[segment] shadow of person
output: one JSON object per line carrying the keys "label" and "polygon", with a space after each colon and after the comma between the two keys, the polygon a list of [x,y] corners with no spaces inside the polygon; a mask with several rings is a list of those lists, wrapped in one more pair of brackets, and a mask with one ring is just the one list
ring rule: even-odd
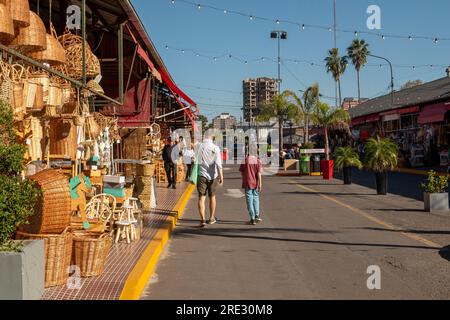
{"label": "shadow of person", "polygon": [[439,255],[443,258],[449,261],[450,261],[450,245],[448,246],[447,246],[443,248],[439,251]]}

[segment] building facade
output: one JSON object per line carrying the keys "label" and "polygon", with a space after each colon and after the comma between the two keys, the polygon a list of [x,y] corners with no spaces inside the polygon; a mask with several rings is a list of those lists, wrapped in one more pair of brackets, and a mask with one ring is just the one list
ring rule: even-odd
{"label": "building facade", "polygon": [[243,104],[244,108],[243,110],[244,120],[248,122],[253,121],[255,117],[259,114],[259,106],[265,103],[272,101],[278,93],[278,84],[277,79],[264,77],[260,78],[252,79],[247,79],[243,81]]}
{"label": "building facade", "polygon": [[342,108],[347,111],[369,100],[370,99],[365,98],[361,98],[359,101],[357,98],[347,97],[346,99],[345,97],[342,106]]}
{"label": "building facade", "polygon": [[236,118],[228,113],[223,113],[212,120],[214,121],[212,121],[214,129],[221,130],[223,131],[229,129],[234,129],[236,125],[237,121]]}

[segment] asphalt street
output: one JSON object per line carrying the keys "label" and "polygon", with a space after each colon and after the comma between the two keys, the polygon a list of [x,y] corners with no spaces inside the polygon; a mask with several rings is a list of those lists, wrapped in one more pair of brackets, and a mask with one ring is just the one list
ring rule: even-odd
{"label": "asphalt street", "polygon": [[[240,190],[240,176],[235,166],[226,170],[225,184],[218,194],[218,224],[202,229],[198,228],[197,197],[195,193],[190,200],[183,217],[179,222],[141,299],[366,299],[450,299],[450,258],[446,247],[450,242],[450,230],[449,217],[445,215],[426,216],[420,209],[422,204],[418,201],[394,195],[381,198],[375,195],[372,189],[361,186],[343,186],[341,181],[324,182],[320,177],[265,177],[261,203],[263,222],[255,226],[247,225],[248,218],[245,201]],[[381,289],[369,290],[367,283],[373,269],[379,268]]]}

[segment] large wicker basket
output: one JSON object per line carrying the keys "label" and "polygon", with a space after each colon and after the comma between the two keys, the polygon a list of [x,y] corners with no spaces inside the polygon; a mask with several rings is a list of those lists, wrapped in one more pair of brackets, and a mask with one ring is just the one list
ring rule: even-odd
{"label": "large wicker basket", "polygon": [[48,169],[30,177],[30,179],[36,182],[38,186],[42,191],[42,195],[35,205],[35,213],[31,218],[29,224],[22,227],[24,231],[34,234],[58,234],[62,232],[70,225],[71,209],[71,199],[69,183],[67,177],[57,170]]}
{"label": "large wicker basket", "polygon": [[31,11],[30,12],[30,26],[19,29],[17,34],[13,41],[11,42],[10,46],[14,49],[23,53],[28,53],[45,50],[46,48],[46,31],[45,26],[43,22],[38,15]]}
{"label": "large wicker basket", "polygon": [[73,239],[73,235],[66,230],[62,233],[53,235],[45,234],[32,234],[21,232],[17,232],[16,239],[21,240],[44,240],[45,264],[45,288],[56,286],[58,286],[66,284],[69,276],[69,269],[71,262]]}
{"label": "large wicker basket", "polygon": [[74,231],[73,245],[72,264],[77,265],[81,271],[81,277],[93,277],[101,275],[103,273],[106,259],[111,249],[113,240],[111,234],[107,233],[100,235],[93,233],[78,231]]}
{"label": "large wicker basket", "polygon": [[30,26],[31,21],[30,12],[29,1],[27,0],[5,0],[10,2],[9,6],[10,5],[11,16],[14,22],[14,26],[16,29]]}

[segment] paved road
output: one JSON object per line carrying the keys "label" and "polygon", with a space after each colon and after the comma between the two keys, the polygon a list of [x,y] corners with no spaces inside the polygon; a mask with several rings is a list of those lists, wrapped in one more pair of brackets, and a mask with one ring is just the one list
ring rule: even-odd
{"label": "paved road", "polygon": [[[433,247],[435,243],[424,238],[422,234],[400,232],[391,228],[391,224],[384,222],[391,213],[382,211],[385,202],[378,201],[372,190],[357,186],[342,186],[341,182],[325,183],[319,178],[299,178],[271,177],[265,178],[262,204],[264,222],[256,226],[246,225],[247,217],[244,200],[239,198],[240,177],[235,167],[226,172],[226,183],[218,198],[220,206],[218,210],[219,224],[199,230],[195,195],[189,203],[187,209],[161,259],[154,275],[143,295],[143,299],[391,299],[450,298],[450,264],[447,252]],[[367,285],[367,268],[373,265],[381,268],[381,290],[368,290]],[[393,198],[391,202],[413,208],[420,204],[404,198],[398,199]],[[444,232],[436,239],[441,242],[438,247],[450,243],[450,235]],[[363,211],[367,208],[380,208],[380,216],[374,217]],[[435,217],[447,221],[447,217]],[[406,219],[406,223],[411,223],[411,219]],[[420,213],[411,211],[411,215]]]}

